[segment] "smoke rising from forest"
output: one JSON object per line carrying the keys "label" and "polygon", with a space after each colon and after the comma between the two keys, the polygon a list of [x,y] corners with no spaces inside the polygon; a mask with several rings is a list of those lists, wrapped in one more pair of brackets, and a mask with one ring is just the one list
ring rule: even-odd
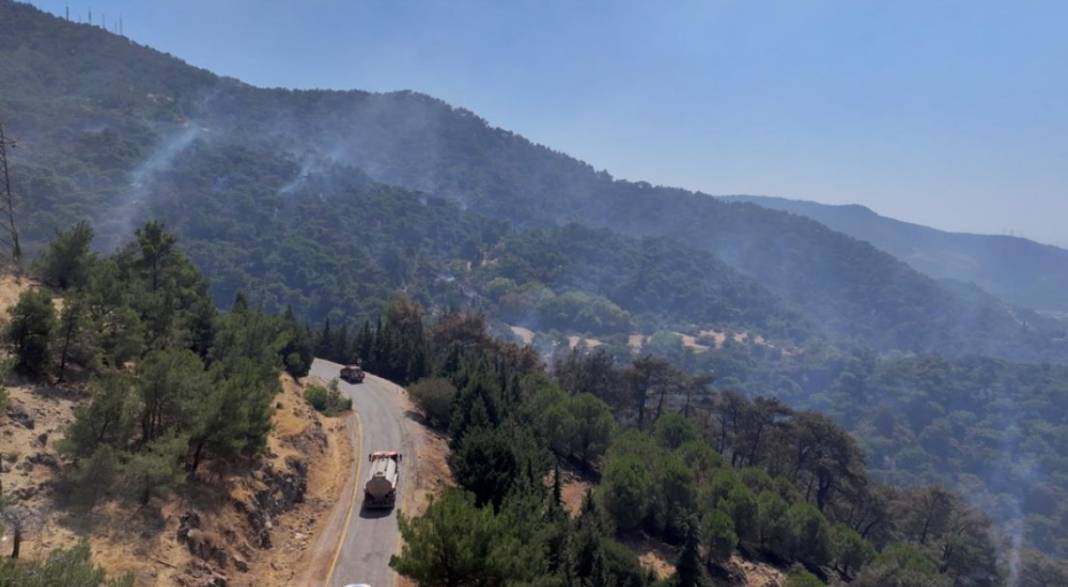
{"label": "smoke rising from forest", "polygon": [[104,217],[97,219],[96,224],[102,226],[103,244],[105,250],[112,250],[130,238],[136,224],[141,220],[139,216],[146,210],[154,194],[152,183],[156,176],[171,169],[177,158],[206,133],[195,121],[166,131],[156,147],[128,175],[128,187],[118,198],[113,206]]}

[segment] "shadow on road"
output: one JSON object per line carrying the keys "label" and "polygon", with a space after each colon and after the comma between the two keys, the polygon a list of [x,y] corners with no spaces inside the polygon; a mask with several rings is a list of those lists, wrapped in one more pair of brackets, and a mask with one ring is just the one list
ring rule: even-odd
{"label": "shadow on road", "polygon": [[377,519],[387,517],[392,513],[393,509],[370,509],[361,505],[360,517],[366,519]]}

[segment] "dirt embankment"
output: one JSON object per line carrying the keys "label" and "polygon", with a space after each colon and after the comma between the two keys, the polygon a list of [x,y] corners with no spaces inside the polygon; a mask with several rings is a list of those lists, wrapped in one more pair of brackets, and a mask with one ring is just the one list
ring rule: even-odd
{"label": "dirt embankment", "polygon": [[283,377],[283,391],[276,399],[274,423],[265,454],[240,470],[223,473],[205,471],[200,482],[186,484],[169,498],[141,510],[113,502],[100,504],[88,513],[59,507],[56,482],[62,461],[55,445],[74,416],[74,410],[87,400],[82,391],[51,387],[20,385],[9,387],[10,400],[0,417],[0,478],[4,492],[24,515],[27,529],[21,555],[26,558],[42,557],[56,547],[66,547],[88,538],[96,560],[113,574],[133,573],[137,585],[238,586],[290,585],[305,561],[309,539],[317,532],[322,516],[337,500],[354,458],[343,421],[318,414],[303,401],[301,387],[289,377]]}
{"label": "dirt embankment", "polygon": [[406,516],[417,516],[424,513],[431,499],[439,495],[448,487],[455,485],[447,462],[449,451],[447,437],[442,433],[424,425],[414,405],[406,398],[407,412],[411,417],[406,421],[409,436],[413,441],[417,457],[411,462],[414,466],[414,490],[406,495],[402,510]]}
{"label": "dirt embankment", "polygon": [[[407,493],[401,506],[401,510],[406,516],[413,517],[423,514],[432,499],[438,496],[447,488],[455,485],[447,461],[449,453],[447,436],[425,425],[421,416],[405,391],[406,412],[408,416],[406,421],[407,433],[413,442],[416,454],[414,460],[408,461],[414,465],[414,476],[413,491]],[[416,583],[406,577],[398,576],[396,584],[400,587],[416,587]],[[398,553],[403,543],[402,538],[397,547]]]}

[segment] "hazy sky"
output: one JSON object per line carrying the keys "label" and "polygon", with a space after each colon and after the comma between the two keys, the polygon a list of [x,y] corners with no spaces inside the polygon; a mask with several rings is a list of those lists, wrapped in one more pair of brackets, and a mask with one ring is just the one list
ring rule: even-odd
{"label": "hazy sky", "polygon": [[794,1],[597,2],[593,1],[438,1],[94,0],[36,0],[32,3],[61,15],[68,3],[73,17],[84,19],[87,8],[113,25],[121,13],[128,36],[214,71],[263,86],[379,90],[414,89],[475,111],[489,121],[623,177],[723,194],[771,194],[834,203],[863,203],[885,214],[947,229],[999,233],[1008,231],[1068,246],[1068,2]]}

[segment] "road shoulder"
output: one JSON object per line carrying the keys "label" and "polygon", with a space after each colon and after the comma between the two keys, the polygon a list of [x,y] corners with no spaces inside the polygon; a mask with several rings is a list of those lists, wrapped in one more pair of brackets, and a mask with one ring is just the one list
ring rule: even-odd
{"label": "road shoulder", "polygon": [[322,519],[315,533],[315,537],[302,562],[304,569],[300,585],[327,585],[338,558],[345,532],[357,507],[358,495],[358,473],[361,460],[357,456],[362,454],[361,425],[358,415],[354,410],[342,418],[347,434],[345,435],[352,450],[352,464],[345,474],[345,481],[337,499],[329,511]]}

